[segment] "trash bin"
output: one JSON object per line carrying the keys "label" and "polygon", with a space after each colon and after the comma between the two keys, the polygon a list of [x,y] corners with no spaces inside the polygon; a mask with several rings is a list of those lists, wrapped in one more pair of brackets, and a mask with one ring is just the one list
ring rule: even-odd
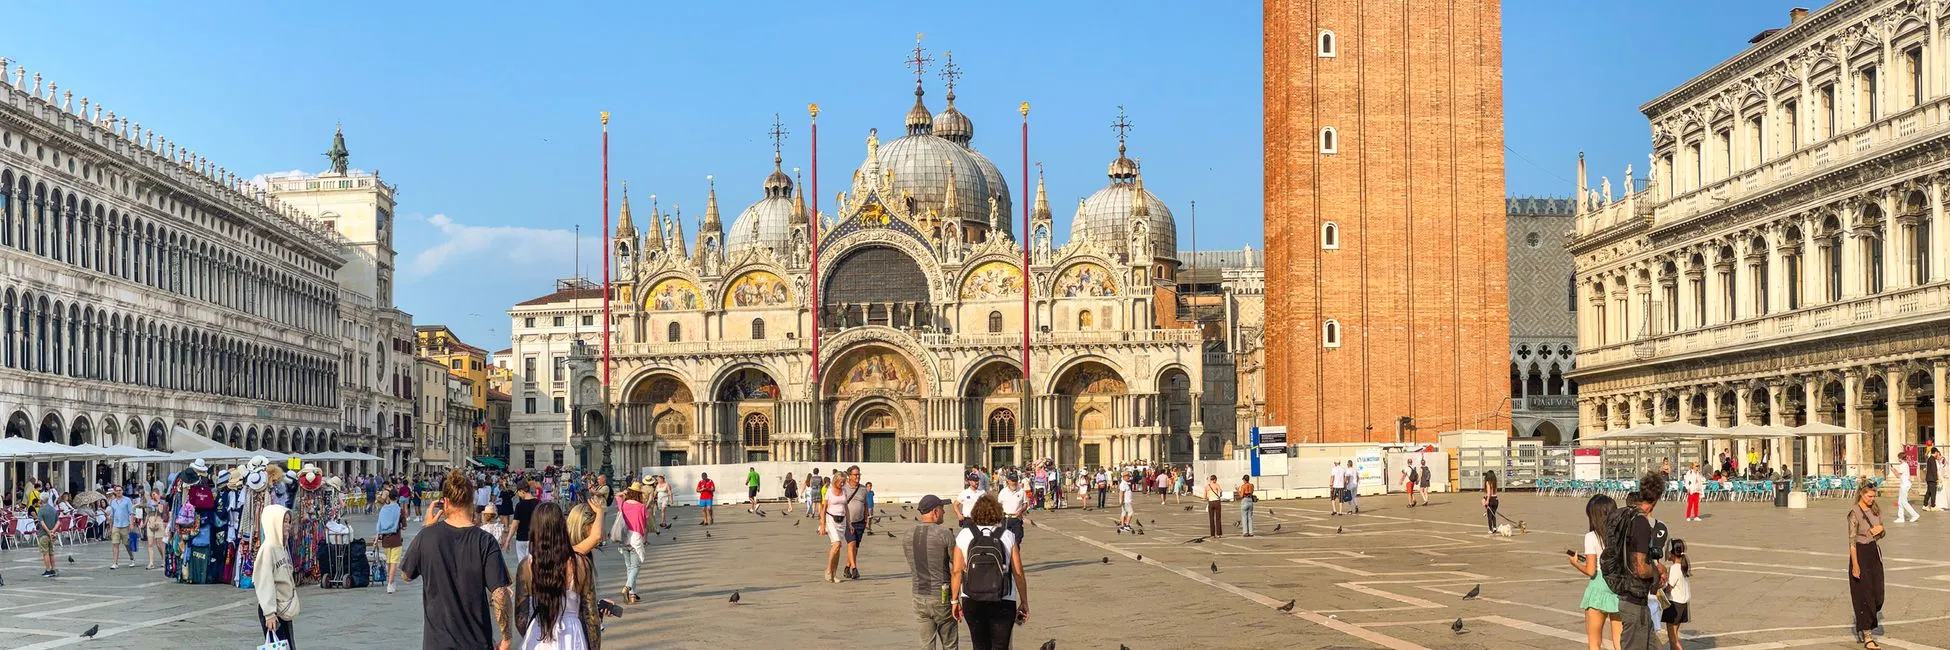
{"label": "trash bin", "polygon": [[1789,494],[1791,491],[1791,481],[1787,480],[1776,480],[1774,483],[1774,506],[1784,508],[1788,507]]}

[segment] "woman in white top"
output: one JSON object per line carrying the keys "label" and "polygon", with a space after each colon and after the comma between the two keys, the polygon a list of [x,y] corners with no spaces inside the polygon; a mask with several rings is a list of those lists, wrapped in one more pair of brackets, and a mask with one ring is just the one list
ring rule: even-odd
{"label": "woman in white top", "polygon": [[1706,485],[1706,477],[1701,473],[1698,463],[1694,462],[1682,481],[1687,495],[1687,504],[1684,518],[1688,521],[1701,521],[1700,514],[1700,505]]}
{"label": "woman in white top", "polygon": [[1616,502],[1606,494],[1595,494],[1588,500],[1586,508],[1589,528],[1583,539],[1583,554],[1571,554],[1569,560],[1571,565],[1589,578],[1580,606],[1584,612],[1588,650],[1599,650],[1608,620],[1611,628],[1612,647],[1621,648],[1622,622],[1618,617],[1619,599],[1610,589],[1600,573],[1599,564],[1603,546],[1603,537],[1610,515],[1616,508]]}
{"label": "woman in white top", "polygon": [[[972,526],[964,527],[957,531],[951,564],[951,589],[956,595],[953,611],[955,618],[967,622],[972,647],[976,650],[1009,649],[1014,626],[1019,623],[1026,623],[1029,615],[1026,578],[1016,537],[1003,526],[1003,508],[993,495],[984,495],[976,502],[971,516]],[[1008,558],[1001,600],[971,599],[968,594],[971,556],[970,548],[978,535],[999,538]]]}
{"label": "woman in white top", "polygon": [[1672,539],[1666,557],[1671,561],[1676,569],[1669,571],[1666,587],[1669,604],[1662,612],[1661,617],[1667,632],[1670,647],[1674,650],[1681,650],[1680,635],[1680,625],[1690,623],[1689,609],[1690,595],[1690,563],[1686,556],[1686,545],[1682,539]]}
{"label": "woman in white top", "polygon": [[826,581],[836,583],[842,582],[835,574],[840,573],[840,567],[847,529],[846,489],[837,471],[835,476],[826,491],[824,513],[819,520],[818,533],[827,535],[830,541],[829,556],[824,575]]}

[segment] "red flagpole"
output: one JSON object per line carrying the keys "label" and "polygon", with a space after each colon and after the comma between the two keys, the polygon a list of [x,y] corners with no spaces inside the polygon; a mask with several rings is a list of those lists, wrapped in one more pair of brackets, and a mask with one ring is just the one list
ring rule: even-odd
{"label": "red flagpole", "polygon": [[[603,306],[602,345],[603,364],[602,369],[603,386],[608,387],[611,382],[611,307],[609,298],[611,281],[610,260],[610,249],[606,244],[603,260],[602,302]],[[609,113],[605,111],[600,113],[602,128],[602,234],[610,235],[609,214],[609,181],[608,164],[609,142],[607,127]]]}
{"label": "red flagpole", "polygon": [[810,193],[812,197],[809,219],[810,263],[811,275],[809,303],[811,311],[811,372],[815,413],[813,418],[812,433],[815,440],[819,439],[822,416],[819,412],[821,397],[821,377],[820,354],[821,330],[820,321],[821,305],[819,297],[820,286],[819,271],[819,237],[820,219],[818,207],[818,184],[817,125],[816,118],[820,108],[814,103],[808,106],[810,126],[812,180]]}
{"label": "red flagpole", "polygon": [[[1022,245],[1023,309],[1022,313],[1023,329],[1021,360],[1023,376],[1023,399],[1021,423],[1022,434],[1018,436],[1019,440],[1027,440],[1030,427],[1030,394],[1031,390],[1030,343],[1032,331],[1030,297],[1030,243],[1031,239],[1030,200],[1021,200],[1023,225],[1019,235]],[[1027,119],[1030,107],[1028,101],[1020,104],[1022,119],[1022,184],[1023,194],[1018,195],[1019,199],[1027,199],[1029,195],[1028,174],[1028,145],[1029,127]],[[1039,459],[1024,458],[1025,464],[1034,462]]]}

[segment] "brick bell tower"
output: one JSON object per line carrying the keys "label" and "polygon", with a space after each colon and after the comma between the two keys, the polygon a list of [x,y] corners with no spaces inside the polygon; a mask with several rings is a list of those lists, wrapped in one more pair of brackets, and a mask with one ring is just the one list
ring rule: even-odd
{"label": "brick bell tower", "polygon": [[1261,422],[1287,426],[1292,442],[1434,441],[1437,432],[1460,429],[1508,429],[1508,314],[1506,293],[1500,24],[1498,0],[1266,0],[1264,7],[1264,126],[1267,346],[1267,410]]}

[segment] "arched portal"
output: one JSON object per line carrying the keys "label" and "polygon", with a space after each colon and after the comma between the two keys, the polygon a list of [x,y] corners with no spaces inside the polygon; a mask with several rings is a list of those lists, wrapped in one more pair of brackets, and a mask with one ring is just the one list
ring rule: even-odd
{"label": "arched portal", "polygon": [[[961,453],[968,454],[968,462],[985,462],[991,467],[1013,465],[1022,454],[1017,453],[1021,423],[1020,413],[1024,394],[1024,383],[1020,367],[1010,360],[994,359],[984,364],[970,376],[963,390],[966,405],[963,430],[969,433]],[[1006,414],[1007,431],[998,428],[998,414]],[[1009,462],[997,462],[1005,457]]]}
{"label": "arched portal", "polygon": [[[1174,367],[1160,374],[1158,385],[1158,424],[1163,428],[1166,442],[1159,456],[1174,462],[1196,460],[1191,430],[1195,408],[1191,394],[1191,381],[1185,369]],[[1204,454],[1210,455],[1223,450],[1205,449]]]}
{"label": "arched portal", "polygon": [[622,441],[624,465],[630,467],[647,465],[674,466],[686,464],[694,434],[690,416],[694,408],[692,391],[686,382],[672,374],[656,373],[638,380],[627,392],[620,409],[618,435]]}
{"label": "arched portal", "polygon": [[170,451],[165,427],[161,420],[153,420],[149,425],[145,445],[146,449],[157,451]]}
{"label": "arched portal", "polygon": [[[898,462],[902,444],[919,445],[925,442],[924,426],[907,415],[922,413],[922,399],[926,378],[920,374],[915,363],[899,350],[885,344],[866,344],[849,349],[837,356],[824,380],[826,394],[832,401],[832,412],[839,415],[836,429],[840,434],[841,461],[862,460],[874,462]],[[863,406],[875,404],[885,407],[887,417],[871,421],[889,423],[893,428],[876,428],[867,426],[869,419],[862,416]]]}
{"label": "arched portal", "polygon": [[778,404],[781,394],[779,385],[769,373],[756,367],[744,367],[726,375],[716,389],[715,426],[719,447],[739,450],[722,452],[716,457],[722,462],[742,462],[759,457],[770,458],[769,434],[765,448],[748,448],[742,445],[742,429],[745,419],[754,414],[762,415],[768,423],[776,421]]}
{"label": "arched portal", "polygon": [[1059,396],[1059,428],[1064,429],[1065,438],[1075,439],[1083,465],[1095,467],[1139,458],[1139,448],[1129,436],[1125,436],[1121,421],[1114,416],[1127,394],[1125,381],[1117,371],[1102,362],[1088,359],[1066,369],[1056,382],[1056,391]]}

